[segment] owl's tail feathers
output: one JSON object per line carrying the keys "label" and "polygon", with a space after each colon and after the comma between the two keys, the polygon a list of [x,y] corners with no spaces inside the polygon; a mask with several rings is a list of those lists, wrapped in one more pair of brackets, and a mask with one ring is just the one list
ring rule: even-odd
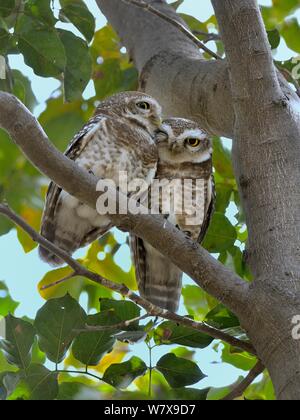
{"label": "owl's tail feathers", "polygon": [[160,288],[160,290],[158,294],[158,289],[155,287],[149,287],[145,292],[140,294],[144,297],[144,298],[160,308],[173,312],[177,312],[179,305],[180,296],[177,295],[177,293],[173,295],[169,293],[171,292],[166,288]]}
{"label": "owl's tail feathers", "polygon": [[174,266],[167,263],[164,272],[157,272],[152,276],[148,280],[144,286],[140,291],[141,294],[144,298],[160,308],[173,312],[177,312],[179,306],[182,288],[182,281],[183,273]]}
{"label": "owl's tail feathers", "polygon": [[52,252],[41,246],[39,248],[39,255],[42,260],[50,265],[54,267],[59,267],[63,265],[64,265],[64,261],[59,257],[57,256]]}

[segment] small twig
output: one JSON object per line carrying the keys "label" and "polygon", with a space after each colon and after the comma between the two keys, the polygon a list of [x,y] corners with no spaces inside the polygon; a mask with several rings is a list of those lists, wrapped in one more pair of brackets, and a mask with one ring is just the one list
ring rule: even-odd
{"label": "small twig", "polygon": [[192,41],[200,48],[211,56],[216,59],[222,59],[220,56],[212,51],[203,43],[187,28],[179,22],[166,15],[142,0],[120,0],[124,3],[138,7],[142,8],[157,16],[171,24],[176,27]]}
{"label": "small twig", "polygon": [[265,369],[265,368],[261,361],[259,361],[255,366],[243,380],[222,400],[233,400],[242,396],[246,390],[252,383]]}
{"label": "small twig", "polygon": [[43,287],[39,290],[44,291],[48,289],[52,288],[61,284],[71,279],[72,279],[78,275],[76,271],[74,271],[74,272],[67,276],[62,279],[59,280],[48,285],[43,286]]}
{"label": "small twig", "polygon": [[151,400],[152,394],[152,380],[153,368],[152,353],[153,347],[149,344],[147,344],[149,351],[149,382],[148,395]]}
{"label": "small twig", "polygon": [[129,320],[127,320],[118,324],[113,325],[97,326],[93,326],[87,325],[86,324],[85,329],[77,330],[73,330],[78,333],[91,332],[96,332],[107,331],[116,329],[120,330],[124,329],[128,327],[132,324],[140,321],[149,317],[150,316],[149,314],[145,314],[145,315]]}
{"label": "small twig", "polygon": [[15,213],[5,204],[0,204],[0,214],[2,214],[8,218],[25,231],[34,241],[59,257],[64,261],[79,275],[87,278],[93,282],[109,289],[131,300],[145,309],[148,315],[160,317],[199,331],[212,337],[226,342],[231,345],[242,349],[250,353],[255,355],[256,351],[250,343],[237,339],[204,323],[196,322],[186,317],[180,316],[172,312],[159,308],[148,301],[129,290],[125,285],[118,285],[87,269],[74,259],[67,253],[50,242],[39,234],[20,217]]}
{"label": "small twig", "polygon": [[67,370],[56,369],[55,373],[62,374],[62,373],[69,374],[82,375],[86,375],[94,379],[105,382],[102,378],[91,373],[87,370],[83,371]]}
{"label": "small twig", "polygon": [[210,41],[217,41],[221,40],[221,38],[219,34],[209,33],[203,31],[197,30],[193,30],[193,34],[196,35],[205,37],[205,40],[202,42],[206,43]]}
{"label": "small twig", "polygon": [[9,61],[7,56],[5,56],[5,67],[6,77],[5,82],[7,91],[11,93],[13,93],[14,87],[14,81],[12,71],[10,66]]}

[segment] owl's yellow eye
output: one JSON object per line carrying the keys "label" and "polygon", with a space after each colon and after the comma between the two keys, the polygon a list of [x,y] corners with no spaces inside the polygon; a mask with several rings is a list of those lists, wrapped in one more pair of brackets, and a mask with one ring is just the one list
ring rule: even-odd
{"label": "owl's yellow eye", "polygon": [[135,105],[140,109],[146,111],[150,110],[151,109],[151,105],[147,102],[139,102]]}
{"label": "owl's yellow eye", "polygon": [[200,144],[200,140],[196,138],[189,138],[186,140],[186,144],[191,147],[195,148],[199,146]]}

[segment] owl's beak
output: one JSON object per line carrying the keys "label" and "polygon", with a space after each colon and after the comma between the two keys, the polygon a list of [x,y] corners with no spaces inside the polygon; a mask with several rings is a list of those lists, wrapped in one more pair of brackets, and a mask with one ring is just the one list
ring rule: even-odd
{"label": "owl's beak", "polygon": [[162,124],[162,119],[158,117],[153,117],[152,119],[153,125],[159,129],[160,129],[160,128]]}
{"label": "owl's beak", "polygon": [[155,134],[155,138],[156,144],[160,144],[165,142],[168,141],[169,137],[168,133],[162,129],[161,128],[157,130]]}

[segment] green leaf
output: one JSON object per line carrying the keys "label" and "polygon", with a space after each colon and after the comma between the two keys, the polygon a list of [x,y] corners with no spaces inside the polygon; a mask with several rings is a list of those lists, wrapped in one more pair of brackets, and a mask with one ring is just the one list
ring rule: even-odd
{"label": "green leaf", "polygon": [[275,29],[267,32],[268,36],[269,42],[271,46],[272,49],[276,49],[279,47],[281,39],[280,34],[278,30],[279,29]]}
{"label": "green leaf", "polygon": [[92,62],[87,43],[70,32],[59,29],[59,36],[65,48],[67,60],[67,62],[64,74],[64,93],[66,101],[74,101],[81,98],[83,92],[91,78],[92,72]]}
{"label": "green leaf", "polygon": [[[98,332],[86,332],[80,334],[75,340],[72,347],[72,352],[75,358],[86,366],[97,366],[105,354],[112,351],[114,345],[116,340],[112,336],[111,331],[100,331]],[[105,326],[114,324],[114,320],[110,317],[110,312],[101,312],[99,314],[88,316],[87,320],[87,324],[91,326]]]}
{"label": "green leaf", "polygon": [[23,97],[22,98],[17,95],[22,101],[26,106],[26,107],[32,111],[33,111],[35,107],[38,103],[31,86],[31,81],[18,70],[13,69],[12,72],[14,83],[22,86],[23,93]]}
{"label": "green leaf", "polygon": [[0,54],[5,54],[8,50],[10,45],[11,35],[8,30],[7,26],[4,20],[0,17]]}
{"label": "green leaf", "polygon": [[100,99],[104,98],[115,93],[132,89],[136,86],[137,75],[137,71],[133,68],[128,68],[124,70],[122,67],[119,59],[106,59],[103,64],[99,65],[99,68],[94,73],[94,80],[96,92]]}
{"label": "green leaf", "polygon": [[216,198],[215,211],[221,213],[225,213],[230,203],[231,196],[234,191],[234,189],[233,185],[228,184],[221,182],[217,182],[216,187]]}
{"label": "green leaf", "polygon": [[205,376],[194,362],[182,358],[178,358],[175,354],[169,353],[161,358],[158,362],[156,367],[158,371],[162,373],[169,384],[173,388],[181,388],[190,385],[194,384],[205,378]]}
{"label": "green leaf", "polygon": [[60,12],[60,19],[65,22],[69,22],[75,25],[80,32],[84,35],[88,42],[92,41],[95,31],[95,18],[90,12],[85,3],[81,0],[60,0],[62,8]]}
{"label": "green leaf", "polygon": [[6,322],[6,336],[5,340],[0,340],[0,347],[4,352],[5,356],[7,360],[10,364],[15,365],[21,368],[26,370],[30,363],[31,357],[30,353],[33,345],[36,332],[34,328],[30,323],[25,321],[21,319],[16,318],[11,315],[9,315],[5,318]]}
{"label": "green leaf", "polygon": [[95,62],[99,56],[105,59],[121,59],[121,54],[120,50],[121,46],[120,40],[118,36],[111,25],[107,25],[98,31],[97,31],[91,48],[94,60]]}
{"label": "green leaf", "polygon": [[[3,216],[0,216],[0,236],[6,235],[6,234],[10,232],[10,231],[14,226],[8,219]],[[1,191],[1,182],[0,184],[0,193]]]}
{"label": "green leaf", "polygon": [[[128,301],[123,300],[119,301],[111,299],[101,299],[100,302],[101,312],[106,311],[110,311],[110,317],[113,323],[116,324],[120,323],[124,321],[131,320],[140,317],[141,310],[135,303]],[[128,327],[123,330],[136,330],[138,327],[138,321],[132,324]]]}
{"label": "green leaf", "polygon": [[155,340],[156,344],[168,344],[166,345],[174,344],[178,344],[194,348],[199,348],[203,349],[210,345],[213,339],[207,335],[197,331],[194,329],[179,325],[174,322],[170,321],[166,321],[161,324],[155,331]]}
{"label": "green leaf", "polygon": [[229,344],[225,343],[222,352],[222,361],[231,365],[239,369],[246,371],[250,371],[254,367],[257,362],[257,358],[254,356],[235,348],[231,347]]}
{"label": "green leaf", "polygon": [[[125,272],[121,267],[117,265],[113,256],[111,253],[105,251],[102,245],[96,240],[89,249],[87,255],[84,260],[83,263],[85,267],[92,271],[94,271],[105,278],[109,278],[112,281],[119,284],[125,285],[131,290],[136,290],[136,284],[135,271],[132,265],[130,272]],[[104,253],[104,259],[102,260],[98,259],[99,253]]]}
{"label": "green leaf", "polygon": [[188,310],[188,314],[197,320],[203,321],[208,312],[217,305],[217,301],[200,288],[198,286],[188,285],[183,288],[182,293],[184,300],[184,304],[187,310]]}
{"label": "green leaf", "polygon": [[262,6],[261,9],[264,21],[266,26],[268,30],[273,29],[280,24],[281,24],[286,17],[292,14],[293,11],[300,7],[299,0],[273,0],[273,6],[269,7]]}
{"label": "green leaf", "polygon": [[179,388],[173,390],[174,397],[176,400],[180,400],[201,401],[205,401],[207,400],[207,396],[210,389],[208,388],[202,390],[191,388]]}
{"label": "green leaf", "polygon": [[25,63],[32,68],[37,75],[45,77],[58,77],[64,72],[66,65],[66,57],[65,50],[56,30],[49,27],[45,27],[41,26],[35,27],[30,18],[26,17],[27,18],[22,17],[21,19],[18,45],[21,52],[24,56]]}
{"label": "green leaf", "polygon": [[234,178],[234,173],[233,169],[231,156],[231,152],[224,147],[220,138],[215,137],[213,141],[214,150],[213,159],[214,166],[216,170],[222,177],[228,181],[229,180],[233,180]]}
{"label": "green leaf", "polygon": [[62,151],[64,151],[72,138],[82,127],[90,116],[90,112],[86,117],[82,109],[82,102],[80,101],[69,103],[63,103],[63,98],[61,97],[54,99],[50,99],[47,103],[47,109],[40,116],[39,120],[50,140],[53,141],[54,145]]}
{"label": "green leaf", "polygon": [[40,348],[52,362],[59,363],[63,360],[74,339],[77,335],[76,330],[85,328],[86,314],[77,301],[67,294],[65,297],[48,301],[38,312],[34,324],[38,334],[39,344]]}
{"label": "green leaf", "polygon": [[120,51],[122,45],[119,38],[110,25],[107,26],[96,32],[94,40],[91,49],[94,65],[93,76],[97,97],[101,99],[114,93],[122,91],[137,90],[138,82],[138,73],[131,63],[127,54],[125,54]]}
{"label": "green leaf", "polygon": [[287,21],[283,24],[281,29],[281,33],[288,47],[294,51],[298,53],[300,53],[300,26],[298,20],[294,18]]}
{"label": "green leaf", "polygon": [[196,18],[193,16],[187,14],[181,13],[179,15],[185,22],[188,26],[191,31],[195,31],[199,30],[200,31],[207,32],[207,27],[205,23],[201,22]]}
{"label": "green leaf", "polygon": [[231,312],[223,305],[219,303],[213,310],[209,312],[206,316],[205,322],[209,324],[218,329],[224,330],[225,329],[232,328],[240,326],[240,323],[237,317]]}
{"label": "green leaf", "polygon": [[22,379],[18,385],[16,392],[18,396],[22,396],[25,400],[40,401],[48,401],[53,400],[57,397],[59,389],[57,377],[57,373],[49,371],[48,369],[41,365],[37,364],[32,364],[23,376]]}
{"label": "green leaf", "polygon": [[237,238],[237,232],[228,219],[225,215],[221,213],[216,212],[213,216],[212,221],[209,228],[204,241],[203,245],[209,252],[213,253],[217,253],[225,251],[230,248],[234,245]]}
{"label": "green leaf", "polygon": [[145,374],[147,370],[147,366],[140,358],[136,357],[132,357],[129,361],[119,364],[114,364],[109,367],[105,372],[103,379],[106,382],[119,389],[125,389],[137,378]]}
{"label": "green leaf", "polygon": [[9,291],[5,283],[0,281],[0,320],[2,318],[1,317],[5,317],[9,314],[13,314],[19,305],[19,303],[14,301],[9,295]]}
{"label": "green leaf", "polygon": [[275,394],[274,387],[271,380],[269,375],[265,372],[261,381],[257,383],[257,382],[252,384],[245,392],[245,396],[246,400],[263,400],[272,401],[276,400]]}
{"label": "green leaf", "polygon": [[0,372],[14,372],[18,371],[18,370],[17,366],[16,366],[9,364],[5,356],[3,351],[0,348]]}
{"label": "green leaf", "polygon": [[0,9],[0,16],[4,17],[8,17],[13,11],[15,7],[15,0],[1,0]]}
{"label": "green leaf", "polygon": [[59,401],[63,401],[82,400],[81,395],[85,395],[84,396],[86,400],[90,400],[89,395],[89,393],[96,394],[98,398],[98,391],[94,388],[86,386],[84,383],[77,381],[79,382],[66,382],[60,383],[59,388],[59,393],[57,399]]}
{"label": "green leaf", "polygon": [[45,24],[50,26],[54,26],[55,25],[57,21],[54,16],[52,10],[50,6],[50,1],[52,0],[27,0],[26,4],[25,5],[25,11],[26,15],[31,15],[35,20],[39,20]]}
{"label": "green leaf", "polygon": [[45,364],[46,360],[46,355],[40,349],[38,345],[38,339],[36,336],[35,338],[31,353],[31,363],[34,364]]}

